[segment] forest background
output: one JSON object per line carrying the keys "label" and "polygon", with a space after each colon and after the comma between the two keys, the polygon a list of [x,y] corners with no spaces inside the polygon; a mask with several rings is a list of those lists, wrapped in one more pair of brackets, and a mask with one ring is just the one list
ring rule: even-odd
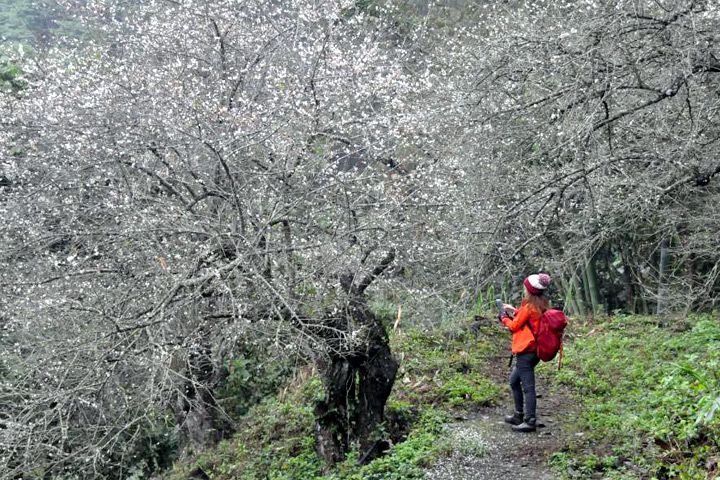
{"label": "forest background", "polygon": [[0,1],[3,42],[0,58],[0,207],[4,224],[0,249],[0,459],[5,477],[110,478],[146,460],[137,458],[149,428],[173,433],[174,450],[203,448],[230,434],[236,426],[223,402],[231,381],[245,380],[240,410],[245,411],[306,366],[317,373],[323,394],[313,402],[314,450],[327,465],[339,464],[353,451],[379,457],[377,434],[399,367],[388,333],[397,321],[430,330],[450,318],[490,305],[496,296],[517,302],[523,276],[544,269],[555,278],[551,294],[572,316],[714,313],[720,272],[718,199],[720,74],[720,8],[715,1],[584,0],[560,2],[295,1],[291,2],[65,0],[38,2]]}

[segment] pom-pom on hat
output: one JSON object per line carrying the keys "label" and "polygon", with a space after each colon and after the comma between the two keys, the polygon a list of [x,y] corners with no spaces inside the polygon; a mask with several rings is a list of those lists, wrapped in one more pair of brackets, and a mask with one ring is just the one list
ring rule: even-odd
{"label": "pom-pom on hat", "polygon": [[536,295],[541,294],[546,290],[549,285],[551,280],[549,275],[543,273],[538,274],[533,274],[527,277],[523,282],[524,285],[529,292]]}

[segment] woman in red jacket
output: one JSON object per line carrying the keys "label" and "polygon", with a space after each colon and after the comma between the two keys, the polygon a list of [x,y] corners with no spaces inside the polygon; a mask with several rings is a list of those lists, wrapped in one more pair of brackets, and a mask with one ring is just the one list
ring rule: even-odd
{"label": "woman in red jacket", "polygon": [[512,343],[512,352],[516,357],[516,363],[510,377],[510,384],[513,394],[515,411],[513,415],[504,417],[506,422],[512,424],[513,430],[521,432],[531,432],[536,430],[536,400],[534,367],[540,362],[536,352],[534,332],[538,330],[541,315],[548,309],[548,301],[544,293],[550,283],[550,277],[544,273],[529,275],[524,281],[525,296],[519,309],[516,309],[510,305],[504,305],[505,310],[511,313],[512,317],[505,316],[501,321],[513,332]]}

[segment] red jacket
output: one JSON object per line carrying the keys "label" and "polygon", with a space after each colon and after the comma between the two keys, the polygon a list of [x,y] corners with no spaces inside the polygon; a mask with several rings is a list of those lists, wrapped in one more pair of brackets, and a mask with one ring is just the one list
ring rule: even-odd
{"label": "red jacket", "polygon": [[514,319],[506,318],[501,321],[513,332],[512,343],[512,353],[516,354],[535,350],[535,338],[532,332],[528,326],[528,322],[531,322],[534,331],[538,330],[541,315],[540,311],[534,306],[526,303],[517,310]]}

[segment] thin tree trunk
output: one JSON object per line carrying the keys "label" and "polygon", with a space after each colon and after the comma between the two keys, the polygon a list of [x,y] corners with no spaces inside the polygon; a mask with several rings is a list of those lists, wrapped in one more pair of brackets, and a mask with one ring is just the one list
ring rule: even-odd
{"label": "thin tree trunk", "polygon": [[578,310],[578,314],[582,316],[587,316],[586,304],[582,287],[581,285],[582,283],[578,277],[577,273],[573,272],[571,279],[571,283],[573,287],[574,293],[574,299],[577,305]]}
{"label": "thin tree trunk", "polygon": [[[562,294],[563,304],[565,311],[572,315],[576,312],[572,300],[570,288],[562,274],[561,273],[558,277]],[[569,299],[570,304],[566,303]]]}
{"label": "thin tree trunk", "polygon": [[567,280],[565,276],[561,274],[559,277],[559,280],[564,297],[565,308],[567,312],[571,315],[581,315],[584,313],[581,313],[574,295],[572,282]]}
{"label": "thin tree trunk", "polygon": [[687,257],[686,266],[686,281],[689,286],[689,291],[690,293],[687,305],[686,306],[686,314],[692,310],[696,301],[695,286],[697,281],[696,277],[695,264],[695,253],[690,252]]}
{"label": "thin tree trunk", "polygon": [[596,268],[595,264],[596,256],[594,254],[586,256],[586,260],[585,269],[587,281],[587,287],[591,303],[593,316],[598,312],[598,308],[600,304],[600,297],[598,289]]}
{"label": "thin tree trunk", "polygon": [[586,307],[586,312],[589,317],[594,317],[595,310],[590,292],[590,282],[588,276],[587,262],[581,267],[581,274],[582,290],[584,295],[584,299]]}
{"label": "thin tree trunk", "polygon": [[622,280],[624,286],[626,309],[629,313],[637,313],[637,304],[632,281],[632,269],[629,250],[627,244],[623,243],[621,252],[621,256],[623,265]]}
{"label": "thin tree trunk", "polygon": [[644,315],[648,315],[650,312],[648,305],[647,300],[645,295],[641,295],[640,298],[641,303],[642,307],[641,313]]}
{"label": "thin tree trunk", "polygon": [[666,279],[669,261],[669,240],[668,236],[664,236],[661,241],[658,283],[658,288],[656,310],[656,314],[659,315],[663,313],[666,300]]}

